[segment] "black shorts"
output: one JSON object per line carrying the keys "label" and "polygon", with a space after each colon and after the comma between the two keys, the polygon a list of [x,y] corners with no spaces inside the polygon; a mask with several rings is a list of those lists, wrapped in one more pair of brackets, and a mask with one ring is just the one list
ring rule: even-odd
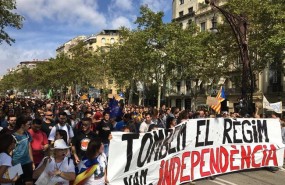
{"label": "black shorts", "polygon": [[32,162],[24,165],[22,165],[23,174],[20,177],[16,182],[15,185],[22,185],[26,182],[33,182],[33,177],[32,179],[33,173],[33,164]]}

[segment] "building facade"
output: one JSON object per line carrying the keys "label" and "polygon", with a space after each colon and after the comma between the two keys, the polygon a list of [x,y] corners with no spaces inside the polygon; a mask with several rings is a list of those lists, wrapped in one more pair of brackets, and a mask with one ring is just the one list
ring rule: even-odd
{"label": "building facade", "polygon": [[[85,47],[92,51],[93,52],[102,52],[100,51],[108,52],[111,45],[118,42],[119,40],[119,31],[117,30],[103,30],[97,34],[93,34],[89,36],[79,36],[72,39],[57,48],[56,51],[57,55],[64,53],[68,55],[70,57],[72,57],[70,52],[69,54],[70,49],[81,41],[85,42]],[[91,84],[92,88],[90,89],[97,89],[101,91],[104,90],[104,93],[111,94],[117,94],[117,87],[114,79],[108,78],[110,77],[105,76],[104,78],[104,82],[99,84],[94,85]]]}
{"label": "building facade", "polygon": [[[241,89],[237,87],[231,79],[222,77],[219,79],[210,79],[207,81],[202,81],[198,79],[185,79],[177,82],[171,86],[172,92],[167,94],[169,106],[175,106],[184,109],[189,109],[196,110],[202,107],[206,107],[206,100],[207,96],[216,96],[220,86],[224,86],[227,100],[222,103],[222,109],[226,111],[235,111],[239,99],[241,95]],[[285,78],[278,68],[276,63],[273,63],[266,68],[261,72],[254,74],[255,84],[255,88],[253,96],[253,101],[261,114],[262,110],[262,106],[263,94],[271,103],[285,100],[283,96],[284,92],[283,87],[285,84]],[[204,0],[172,0],[172,17],[173,21],[177,21],[181,24],[182,28],[186,28],[189,23],[194,22],[200,29],[202,31],[210,30],[212,27],[212,20],[214,15],[211,7],[205,4]],[[221,22],[223,20],[220,14],[216,14],[217,22]],[[226,2],[225,0],[221,0],[217,2],[219,6],[223,6]],[[234,74],[241,78],[241,74]]]}

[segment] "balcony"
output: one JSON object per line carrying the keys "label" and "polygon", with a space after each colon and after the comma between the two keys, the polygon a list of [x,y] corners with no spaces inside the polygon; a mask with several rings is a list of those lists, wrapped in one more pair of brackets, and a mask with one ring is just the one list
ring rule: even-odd
{"label": "balcony", "polygon": [[191,18],[195,16],[195,11],[191,11],[186,14],[178,17],[174,19],[173,20],[173,21],[177,21],[180,22],[187,19]]}
{"label": "balcony", "polygon": [[283,86],[279,85],[269,85],[267,88],[267,93],[272,93],[283,92]]}
{"label": "balcony", "polygon": [[234,95],[241,94],[241,88],[226,88],[225,91],[226,94],[229,95]]}

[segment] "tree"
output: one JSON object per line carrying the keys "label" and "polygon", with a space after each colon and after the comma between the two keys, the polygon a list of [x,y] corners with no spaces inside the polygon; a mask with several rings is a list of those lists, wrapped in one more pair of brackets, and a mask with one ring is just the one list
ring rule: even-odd
{"label": "tree", "polygon": [[146,67],[144,62],[141,58],[145,55],[144,51],[145,43],[145,33],[141,31],[131,31],[127,29],[123,28],[120,31],[121,43],[115,44],[111,46],[110,50],[107,55],[107,64],[110,70],[109,75],[114,78],[117,84],[122,87],[126,86],[130,86],[129,103],[132,103],[132,98],[136,82],[141,81],[145,82],[145,75],[144,71]]}
{"label": "tree", "polygon": [[[257,72],[261,71],[270,64],[277,61],[282,62],[284,59],[284,53],[283,53],[285,42],[285,32],[284,30],[285,24],[284,20],[285,16],[285,5],[283,0],[261,1],[263,0],[237,0],[233,1],[228,1],[227,5],[223,7],[228,10],[228,11],[237,15],[244,15],[248,21],[249,25],[248,30],[248,35],[249,53],[253,72]],[[233,61],[237,61],[239,57],[239,50],[233,33],[228,24],[225,23],[219,26],[219,31],[210,42],[206,42],[206,46],[216,48],[216,49],[212,51],[213,54],[220,57],[223,56],[222,65],[227,68],[229,66],[233,67],[238,70],[241,70],[241,65],[233,64]]]}
{"label": "tree", "polygon": [[14,11],[16,8],[16,1],[14,0],[0,0],[0,45],[4,40],[7,44],[11,45],[12,42],[15,42],[15,39],[11,38],[7,32],[5,30],[6,27],[12,27],[17,29],[21,29],[23,25],[22,24],[22,23],[24,19],[22,16],[14,12]]}
{"label": "tree", "polygon": [[148,76],[151,77],[151,81],[156,83],[157,89],[157,104],[160,108],[161,88],[164,95],[165,97],[166,85],[167,82],[173,82],[191,77],[196,77],[199,73],[199,66],[201,66],[204,49],[201,44],[203,34],[199,33],[195,24],[191,24],[184,30],[177,22],[163,23],[162,18],[164,14],[161,12],[156,13],[151,11],[149,8],[143,6],[141,9],[141,17],[138,17],[136,23],[138,23],[138,29],[143,29],[147,36],[146,49],[145,53],[147,53],[145,61],[148,63]]}
{"label": "tree", "polygon": [[[141,16],[137,18],[136,22],[138,26],[135,30],[129,31],[131,30],[121,29],[122,43],[111,49],[110,53],[111,57],[110,67],[113,72],[113,76],[120,82],[128,81],[131,88],[130,92],[133,92],[135,82],[142,82],[149,86],[154,83],[157,89],[157,105],[160,106],[161,91],[165,96],[166,82],[171,81],[180,80],[185,78],[190,75],[196,75],[204,51],[201,44],[200,34],[197,31],[196,27],[192,25],[185,30],[180,27],[178,23],[163,23],[162,19],[164,14],[160,12],[155,13],[145,6],[142,6],[140,12]],[[122,65],[122,63],[126,63],[126,65]],[[182,68],[183,70],[177,71]]]}

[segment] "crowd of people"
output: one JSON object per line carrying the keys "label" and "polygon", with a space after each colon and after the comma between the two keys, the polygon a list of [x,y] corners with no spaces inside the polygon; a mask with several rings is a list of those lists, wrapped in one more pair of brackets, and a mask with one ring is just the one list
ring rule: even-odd
{"label": "crowd of people", "polygon": [[[189,110],[181,110],[176,107],[167,108],[164,104],[161,108],[119,104],[116,110],[116,115],[112,114],[112,109],[108,103],[90,102],[88,100],[82,101],[60,101],[29,99],[0,99],[0,184],[27,184],[78,184],[84,182],[84,184],[90,184],[103,185],[108,183],[107,174],[107,168],[109,144],[112,137],[111,132],[124,132],[143,133],[157,129],[162,128],[170,129],[188,119],[216,117],[237,118],[241,116],[237,113],[222,112],[222,114],[215,114],[206,110],[191,111]],[[23,174],[10,178],[7,174],[7,169],[12,166],[20,164],[23,170]],[[283,143],[285,144],[285,121],[280,119],[282,130]],[[271,114],[270,117],[274,118],[278,118],[276,114]],[[264,117],[264,115],[252,115],[255,117]],[[88,169],[88,175],[82,173]]]}

